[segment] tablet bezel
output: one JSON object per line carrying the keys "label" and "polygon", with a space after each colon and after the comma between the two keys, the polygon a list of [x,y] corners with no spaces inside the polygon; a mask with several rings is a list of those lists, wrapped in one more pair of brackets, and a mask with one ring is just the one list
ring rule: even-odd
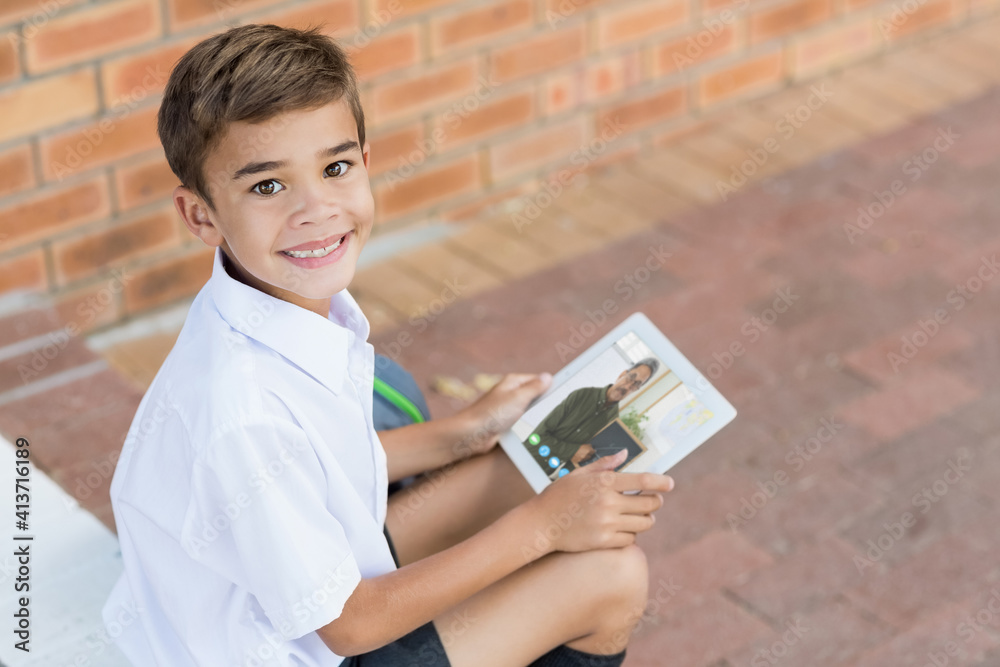
{"label": "tablet bezel", "polygon": [[[712,418],[689,434],[678,439],[675,446],[651,464],[647,471],[663,474],[715,434],[736,417],[736,410],[719,392],[643,313],[636,311],[554,375],[549,390],[534,401],[533,405],[555,390],[603,353],[629,332],[634,332],[650,349],[713,414]],[[552,482],[531,456],[512,428],[500,436],[500,444],[535,491],[539,493]]]}

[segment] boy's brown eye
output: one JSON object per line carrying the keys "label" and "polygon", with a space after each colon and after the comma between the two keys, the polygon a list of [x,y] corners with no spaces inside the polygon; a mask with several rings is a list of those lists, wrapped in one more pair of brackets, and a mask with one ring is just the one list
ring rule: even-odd
{"label": "boy's brown eye", "polygon": [[252,192],[266,196],[271,195],[278,191],[276,182],[272,180],[266,180],[257,184],[252,188]]}
{"label": "boy's brown eye", "polygon": [[350,163],[345,161],[340,161],[327,166],[325,170],[328,176],[335,177],[343,176],[347,171]]}

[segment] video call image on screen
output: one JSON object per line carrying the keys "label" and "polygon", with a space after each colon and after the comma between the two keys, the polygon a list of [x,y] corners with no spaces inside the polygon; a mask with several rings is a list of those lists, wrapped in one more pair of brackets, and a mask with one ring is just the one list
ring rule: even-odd
{"label": "video call image on screen", "polygon": [[673,447],[678,437],[685,436],[712,418],[713,414],[648,347],[634,332],[629,332],[585,367],[536,404],[514,425],[513,430],[536,462],[550,479],[554,480],[601,457],[612,455],[624,448],[628,450],[627,460],[616,469],[632,472],[643,472]]}

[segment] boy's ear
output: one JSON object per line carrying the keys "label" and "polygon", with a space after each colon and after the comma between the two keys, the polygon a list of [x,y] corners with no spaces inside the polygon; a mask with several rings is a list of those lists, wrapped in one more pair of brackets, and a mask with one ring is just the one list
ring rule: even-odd
{"label": "boy's ear", "polygon": [[196,193],[181,184],[173,190],[173,199],[176,208],[184,223],[191,232],[209,246],[214,247],[220,246],[225,241],[221,233],[212,221],[208,213],[208,208],[204,201]]}
{"label": "boy's ear", "polygon": [[370,151],[370,144],[366,141],[362,148],[363,158],[363,162],[367,171],[369,169]]}

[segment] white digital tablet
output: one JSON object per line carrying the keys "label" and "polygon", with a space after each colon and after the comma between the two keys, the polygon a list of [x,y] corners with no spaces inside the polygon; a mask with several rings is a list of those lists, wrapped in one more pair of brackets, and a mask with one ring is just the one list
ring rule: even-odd
{"label": "white digital tablet", "polygon": [[664,473],[735,418],[736,410],[652,323],[643,313],[634,313],[555,375],[548,391],[534,401],[519,421],[500,438],[501,445],[536,492],[580,466],[627,448],[629,454],[616,471]]}

